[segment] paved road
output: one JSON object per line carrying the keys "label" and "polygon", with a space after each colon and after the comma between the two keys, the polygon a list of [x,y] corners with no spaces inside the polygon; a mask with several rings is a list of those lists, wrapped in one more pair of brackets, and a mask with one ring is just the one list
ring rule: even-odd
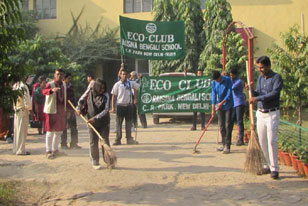
{"label": "paved road", "polygon": [[[193,155],[192,150],[196,140],[202,131],[190,131],[191,124],[183,122],[170,123],[167,119],[162,119],[162,124],[152,125],[152,119],[148,116],[149,128],[145,129],[139,128],[137,138],[141,145],[122,145],[113,148],[118,157],[118,167],[112,171],[105,169],[97,171],[91,167],[88,151],[88,134],[86,126],[79,119],[79,144],[83,146],[81,150],[65,150],[63,155],[53,160],[47,160],[44,154],[45,147],[44,142],[44,136],[34,135],[35,131],[31,128],[26,147],[33,154],[29,156],[16,156],[11,154],[11,145],[0,142],[0,180],[16,180],[23,183],[22,200],[29,205],[115,205],[119,206],[128,205],[174,206],[201,205],[308,205],[308,180],[297,176],[290,167],[282,166],[279,180],[275,181],[271,179],[269,175],[257,176],[243,173],[243,166],[245,158],[246,146],[239,147],[232,145],[230,154],[225,155],[215,151],[218,131],[215,122],[210,127],[198,148],[202,153]],[[113,142],[115,135],[112,131],[109,139]],[[111,130],[114,130],[114,114],[112,120]]]}

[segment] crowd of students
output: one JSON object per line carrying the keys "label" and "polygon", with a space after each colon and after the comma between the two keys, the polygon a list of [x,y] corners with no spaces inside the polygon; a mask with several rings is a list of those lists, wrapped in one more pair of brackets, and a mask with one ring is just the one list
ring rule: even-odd
{"label": "crowd of students", "polygon": [[[137,129],[137,110],[139,82],[137,75],[134,71],[129,74],[122,63],[118,75],[118,81],[114,84],[110,95],[107,91],[107,85],[104,80],[96,79],[92,75],[88,75],[89,86],[78,101],[76,111],[67,101],[71,101],[75,107],[74,87],[71,83],[72,77],[70,73],[64,74],[63,70],[57,68],[54,73],[54,80],[47,82],[44,77],[39,77],[37,82],[32,89],[32,103],[28,88],[23,81],[16,82],[13,86],[13,90],[23,91],[14,104],[14,131],[13,152],[17,155],[30,155],[30,151],[26,151],[25,144],[29,122],[29,114],[33,115],[35,121],[42,123],[38,130],[39,134],[46,134],[46,158],[55,159],[59,153],[59,145],[61,141],[61,149],[80,149],[78,142],[78,133],[75,113],[78,115],[82,114],[87,116],[87,123],[92,124],[103,138],[105,144],[110,145],[109,137],[110,127],[110,112],[116,114],[116,137],[113,146],[122,145],[122,126],[125,119],[125,135],[127,144],[139,144],[132,136],[132,130]],[[257,59],[260,74],[256,91],[253,91],[253,97],[248,101],[251,103],[258,102],[257,121],[257,126],[261,147],[267,161],[264,165],[264,173],[271,173],[271,177],[275,179],[279,178],[277,134],[279,123],[279,108],[280,94],[283,84],[281,76],[271,70],[271,63],[269,57],[263,56]],[[244,133],[243,116],[246,103],[244,92],[244,83],[239,77],[238,69],[231,69],[230,76],[223,75],[218,71],[212,71],[212,116],[218,113],[218,122],[222,139],[222,145],[216,149],[226,154],[230,153],[233,124],[237,121],[239,132],[237,146],[244,145],[243,139]],[[99,158],[99,136],[89,127],[90,141],[90,158],[94,169],[100,169]],[[147,125],[145,114],[139,116],[142,127],[146,129]],[[67,128],[71,128],[71,139],[70,146],[67,145]],[[205,122],[204,113],[201,113],[201,129],[204,129]],[[194,113],[192,130],[196,130],[196,113]],[[203,70],[198,70],[198,76],[203,76]]]}

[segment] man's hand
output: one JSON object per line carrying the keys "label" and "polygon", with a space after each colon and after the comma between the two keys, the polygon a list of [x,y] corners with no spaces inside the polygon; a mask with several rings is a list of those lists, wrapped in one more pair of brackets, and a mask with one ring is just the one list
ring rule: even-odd
{"label": "man's hand", "polygon": [[80,116],[81,112],[80,110],[77,110],[75,111],[76,115]]}
{"label": "man's hand", "polygon": [[113,107],[110,112],[112,113],[116,113],[115,108]]}
{"label": "man's hand", "polygon": [[88,120],[87,123],[93,124],[95,121],[95,120],[96,119],[92,118]]}
{"label": "man's hand", "polygon": [[57,92],[61,89],[58,87],[54,87],[56,88],[52,88],[53,93],[54,92]]}
{"label": "man's hand", "polygon": [[257,97],[251,97],[249,101],[250,104],[253,103],[257,102]]}
{"label": "man's hand", "polygon": [[249,84],[245,82],[245,89],[248,90],[249,90],[249,87],[252,88],[253,88],[253,82],[250,82],[250,85],[247,85]]}
{"label": "man's hand", "polygon": [[227,100],[225,100],[221,101],[219,104],[218,102],[217,109],[215,110],[220,110],[223,105],[226,101]]}

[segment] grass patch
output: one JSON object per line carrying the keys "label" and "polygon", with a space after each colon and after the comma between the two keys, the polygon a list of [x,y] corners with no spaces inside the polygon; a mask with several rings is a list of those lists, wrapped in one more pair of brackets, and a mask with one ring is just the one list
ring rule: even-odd
{"label": "grass patch", "polygon": [[13,182],[0,182],[0,202],[1,206],[13,206],[14,204],[16,189],[16,184]]}

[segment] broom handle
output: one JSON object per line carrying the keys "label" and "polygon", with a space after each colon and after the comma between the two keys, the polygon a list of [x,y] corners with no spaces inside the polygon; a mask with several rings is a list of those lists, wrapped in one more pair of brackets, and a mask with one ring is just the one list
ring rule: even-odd
{"label": "broom handle", "polygon": [[[252,89],[250,83],[251,82],[250,79],[250,75],[248,66],[248,62],[246,60],[246,65],[247,81],[249,90],[248,94],[249,92],[249,101],[252,97]],[[251,122],[251,126],[252,124],[254,128],[255,124],[253,109],[253,103],[250,103],[249,106],[249,113]]]}
{"label": "broom handle", "polygon": [[197,145],[200,143],[201,139],[206,131],[207,131],[208,128],[214,118],[214,116],[211,116],[211,117],[206,126],[202,133],[198,139],[194,148],[196,149]]}
{"label": "broom handle", "polygon": [[[92,124],[88,122],[88,120],[81,114],[80,113],[81,118],[90,126],[102,141],[104,142],[104,139],[102,137]],[[68,102],[74,110],[76,113],[77,111],[77,110],[74,106],[70,100],[68,100]]]}

